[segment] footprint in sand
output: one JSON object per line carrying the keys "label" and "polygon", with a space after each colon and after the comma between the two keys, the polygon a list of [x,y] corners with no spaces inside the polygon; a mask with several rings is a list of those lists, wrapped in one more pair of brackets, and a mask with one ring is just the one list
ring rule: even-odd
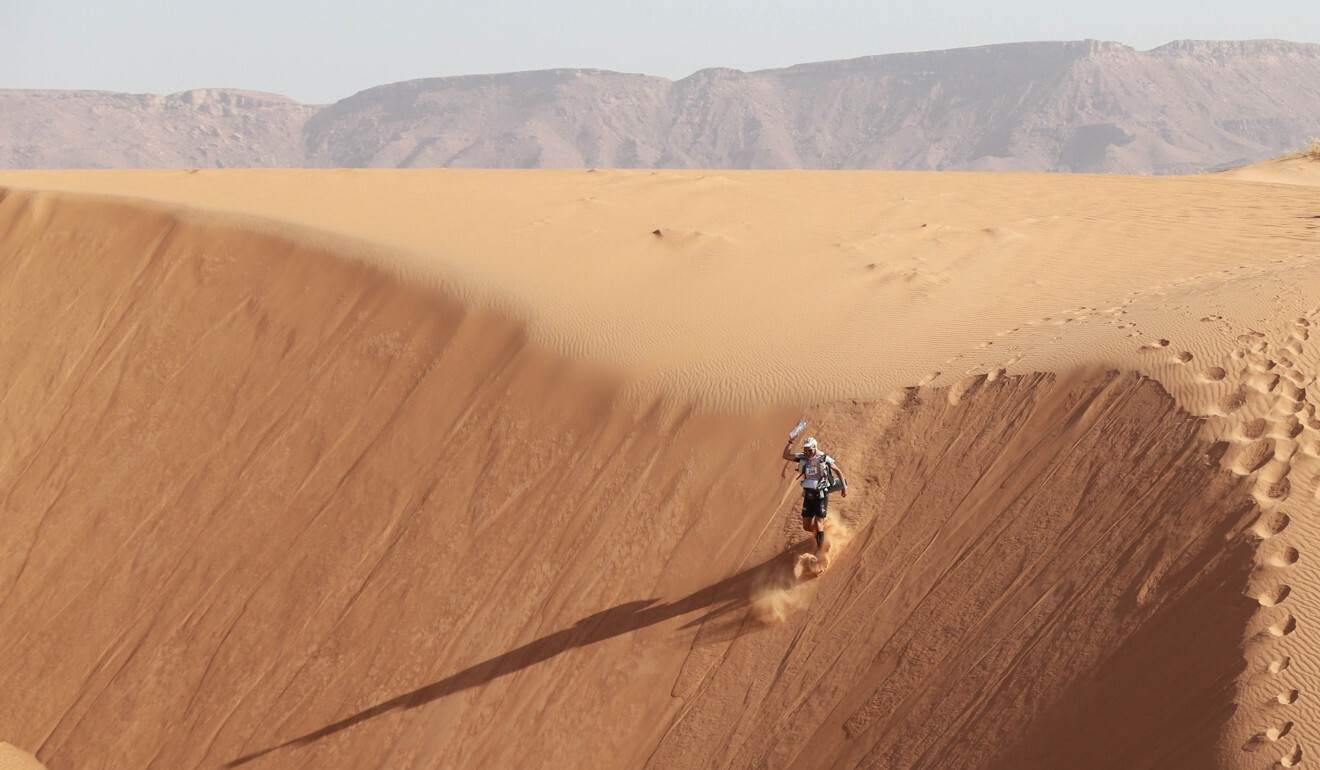
{"label": "footprint in sand", "polygon": [[1191,362],[1193,359],[1193,354],[1187,351],[1182,351],[1174,356],[1174,361],[1181,364],[1185,364]]}
{"label": "footprint in sand", "polygon": [[1277,637],[1282,637],[1293,633],[1297,627],[1297,622],[1295,617],[1288,613],[1284,618],[1269,627],[1267,630],[1270,635]]}
{"label": "footprint in sand", "polygon": [[1264,418],[1253,418],[1242,423],[1238,428],[1239,434],[1242,438],[1252,441],[1260,439],[1265,433],[1268,424]]}
{"label": "footprint in sand", "polygon": [[1257,471],[1272,459],[1275,454],[1275,444],[1273,440],[1266,438],[1252,443],[1243,448],[1237,459],[1234,469],[1239,475],[1245,475]]}
{"label": "footprint in sand", "polygon": [[1267,372],[1274,369],[1277,365],[1277,362],[1270,358],[1262,355],[1251,354],[1246,356],[1249,369],[1254,372]]}
{"label": "footprint in sand", "polygon": [[1296,689],[1289,689],[1279,694],[1276,698],[1277,702],[1283,705],[1291,705],[1297,702],[1300,696],[1300,692]]}
{"label": "footprint in sand", "polygon": [[1291,521],[1290,517],[1281,511],[1270,511],[1263,514],[1252,528],[1255,533],[1264,540],[1276,536],[1289,526]]}
{"label": "footprint in sand", "polygon": [[1257,600],[1262,607],[1271,607],[1276,606],[1286,600],[1292,591],[1289,585],[1282,584],[1257,596]]}
{"label": "footprint in sand", "polygon": [[1221,413],[1226,415],[1241,409],[1246,403],[1247,399],[1247,395],[1244,389],[1240,389],[1224,396],[1220,399],[1217,405]]}
{"label": "footprint in sand", "polygon": [[1274,391],[1278,386],[1281,378],[1279,374],[1275,373],[1257,373],[1249,376],[1246,381],[1247,386],[1261,393],[1269,393]]}
{"label": "footprint in sand", "polygon": [[1278,726],[1269,728],[1253,735],[1243,746],[1243,751],[1254,751],[1262,748],[1269,743],[1276,741],[1285,736],[1292,730],[1293,722],[1289,721]]}
{"label": "footprint in sand", "polygon": [[1291,493],[1291,483],[1287,477],[1283,478],[1270,484],[1263,491],[1264,495],[1269,499],[1279,502],[1285,501]]}
{"label": "footprint in sand", "polygon": [[1289,668],[1291,664],[1291,660],[1290,656],[1284,656],[1281,658],[1273,661],[1268,664],[1266,668],[1266,671],[1271,674],[1278,674]]}
{"label": "footprint in sand", "polygon": [[1200,373],[1200,377],[1204,380],[1209,381],[1221,381],[1225,378],[1227,374],[1226,370],[1221,367],[1211,367],[1204,370]]}
{"label": "footprint in sand", "polygon": [[1285,417],[1274,422],[1269,431],[1269,435],[1279,438],[1289,440],[1294,439],[1304,430],[1303,426],[1297,417],[1293,414],[1290,414]]}
{"label": "footprint in sand", "polygon": [[1277,567],[1288,567],[1296,563],[1300,557],[1300,553],[1295,547],[1285,547],[1265,558],[1264,563],[1270,566]]}
{"label": "footprint in sand", "polygon": [[1294,767],[1301,763],[1303,754],[1301,746],[1299,745],[1292,749],[1292,751],[1280,758],[1279,762],[1282,767]]}
{"label": "footprint in sand", "polygon": [[948,403],[952,406],[958,406],[964,398],[972,393],[988,380],[987,374],[978,374],[965,377],[949,388],[948,397]]}

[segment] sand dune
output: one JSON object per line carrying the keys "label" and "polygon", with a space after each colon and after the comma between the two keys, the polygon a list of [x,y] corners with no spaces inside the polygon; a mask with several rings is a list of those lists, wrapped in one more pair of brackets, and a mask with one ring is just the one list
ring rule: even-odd
{"label": "sand dune", "polygon": [[0,770],[44,770],[41,763],[29,754],[7,743],[0,742]]}
{"label": "sand dune", "polygon": [[[308,241],[306,228],[353,237],[349,251],[396,274],[513,317],[527,326],[535,342],[565,356],[621,364],[646,395],[675,392],[723,410],[881,395],[917,381],[941,386],[999,365],[1015,372],[1046,371],[1091,361],[1126,368],[1149,364],[1136,351],[1163,338],[1190,347],[1217,338],[1218,330],[1187,323],[1186,297],[1211,294],[1224,323],[1244,330],[1272,319],[1242,282],[1265,285],[1269,303],[1294,289],[1319,257],[1306,251],[1316,236],[1315,193],[1302,187],[1262,187],[1214,176],[1173,179],[1103,176],[841,172],[333,171],[202,171],[6,172],[0,182],[23,187],[133,196],[249,216],[242,226]],[[799,364],[808,348],[827,359],[825,377]],[[347,244],[321,236],[311,242],[342,253]],[[803,338],[806,318],[820,331]]]}
{"label": "sand dune", "polygon": [[1220,176],[1249,181],[1312,186],[1320,186],[1320,162],[1302,153],[1297,153],[1269,161],[1224,172]]}
{"label": "sand dune", "polygon": [[[1320,430],[1315,397],[1320,201],[1312,187],[1220,175],[1178,179],[878,173],[369,171],[0,172],[0,393],[3,586],[0,735],[51,767],[753,767],[1264,767],[1306,762],[1315,730],[1313,596]],[[785,431],[803,414],[855,483],[833,516],[850,537],[820,579],[801,580],[792,567],[804,548],[790,472],[778,458]]]}

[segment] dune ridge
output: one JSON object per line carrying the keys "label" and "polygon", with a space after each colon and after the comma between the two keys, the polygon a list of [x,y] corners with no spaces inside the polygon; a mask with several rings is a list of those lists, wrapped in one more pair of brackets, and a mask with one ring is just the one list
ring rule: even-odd
{"label": "dune ridge", "polygon": [[[1227,180],[1199,182],[1215,217],[1250,199],[1265,211],[1188,238],[1172,265],[1147,265],[1120,301],[1026,323],[996,338],[1003,317],[976,318],[948,334],[960,357],[936,374],[926,358],[885,360],[900,343],[871,335],[868,355],[895,366],[876,377],[854,358],[826,370],[860,393],[800,379],[747,386],[792,370],[704,364],[686,379],[637,367],[614,338],[571,340],[565,329],[606,330],[613,316],[544,317],[572,288],[549,284],[542,305],[498,282],[519,264],[443,260],[481,240],[480,232],[417,248],[448,224],[419,227],[412,247],[375,239],[373,210],[348,225],[381,251],[230,217],[85,196],[126,181],[91,175],[75,195],[10,188],[0,200],[1,425],[12,438],[0,458],[5,520],[0,615],[13,656],[0,667],[0,690],[22,707],[0,713],[0,733],[55,768],[83,765],[285,767],[339,765],[685,766],[701,756],[724,766],[1056,767],[1103,755],[1123,767],[1250,767],[1299,763],[1315,723],[1308,672],[1316,463],[1313,328],[1320,303],[1301,279],[1311,265],[1303,190]],[[776,459],[784,431],[802,412],[857,485],[834,509],[854,537],[819,581],[795,582],[791,563],[806,542],[795,521],[791,476]],[[981,232],[969,251],[961,228],[929,247],[947,287],[958,288],[971,255],[1016,261],[1033,237]],[[693,348],[671,350],[673,372],[726,355],[720,334],[701,325],[675,333]],[[953,302],[890,264],[890,321],[924,303]],[[1113,274],[1077,288],[1037,259],[1030,267],[1055,305],[1123,285]],[[691,228],[676,215],[662,232],[686,255],[727,230]],[[1134,227],[1153,242],[1197,189],[1174,184],[1173,207]],[[743,302],[756,324],[781,284],[750,281]],[[174,204],[214,203],[242,185],[216,176],[217,187],[176,196]],[[595,257],[549,238],[543,262]],[[940,213],[937,182],[912,178],[928,214]],[[332,191],[284,205],[329,217]],[[778,614],[757,611],[768,591],[792,594]],[[1014,349],[1006,356],[966,344],[980,335]],[[465,176],[478,203],[498,182]],[[1111,217],[1154,203],[1111,201]],[[536,174],[529,186],[576,184]],[[637,302],[644,321],[668,310]],[[653,179],[659,189],[702,179]],[[1250,315],[1264,292],[1271,312]]]}
{"label": "dune ridge", "polygon": [[[1213,175],[1183,178],[901,172],[368,170],[201,170],[184,171],[0,172],[0,185],[30,189],[134,197],[202,211],[254,217],[244,228],[265,227],[337,252],[346,251],[524,323],[535,342],[566,356],[622,365],[641,400],[678,392],[707,409],[744,412],[762,405],[882,397],[909,384],[953,385],[964,377],[1006,368],[1009,372],[1054,371],[1093,363],[1145,372],[1144,346],[1191,333],[1178,343],[1231,351],[1222,329],[1189,324],[1185,307],[1199,291],[1219,293],[1212,311],[1236,330],[1309,309],[1290,296],[1317,262],[1314,188],[1296,185],[1259,184]],[[826,361],[821,373],[801,363],[806,357]],[[1279,306],[1262,315],[1260,301]]]}

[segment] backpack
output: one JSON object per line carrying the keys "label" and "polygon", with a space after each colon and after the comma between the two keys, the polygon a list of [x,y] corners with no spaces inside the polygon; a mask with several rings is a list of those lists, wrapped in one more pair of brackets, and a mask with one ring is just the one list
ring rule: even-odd
{"label": "backpack", "polygon": [[831,492],[839,491],[843,489],[843,481],[839,474],[835,470],[833,458],[825,454],[822,461],[824,477],[828,484],[827,489]]}
{"label": "backpack", "polygon": [[[842,481],[839,477],[834,468],[834,459],[826,453],[821,452],[819,462],[822,474],[822,478],[826,483],[826,485],[818,488],[828,491],[836,491],[842,488]],[[804,475],[804,471],[799,470],[799,476]],[[808,461],[802,460],[801,464]]]}

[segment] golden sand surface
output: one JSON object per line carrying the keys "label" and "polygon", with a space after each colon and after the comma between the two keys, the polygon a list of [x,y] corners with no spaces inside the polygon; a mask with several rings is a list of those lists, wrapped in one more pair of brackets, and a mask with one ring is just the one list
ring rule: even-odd
{"label": "golden sand surface", "polygon": [[[0,734],[52,767],[683,767],[1252,768],[1313,762],[1320,647],[1316,618],[1320,454],[1315,327],[1320,321],[1320,188],[1305,158],[1232,173],[1181,178],[872,172],[313,170],[0,172],[0,518],[0,692]],[[831,568],[813,581],[793,569],[805,548],[792,469],[780,459],[786,431],[802,416],[851,478],[849,498],[831,500]]]}
{"label": "golden sand surface", "polygon": [[7,743],[0,742],[0,770],[45,770],[44,766],[37,761],[33,756]]}
{"label": "golden sand surface", "polygon": [[[0,172],[0,184],[128,196],[265,219],[244,224],[298,238],[289,224],[353,238],[352,244],[323,238],[316,245],[355,255],[480,307],[495,309],[527,325],[534,341],[566,357],[622,364],[647,393],[679,393],[720,409],[744,410],[769,403],[876,397],[914,383],[941,385],[1001,366],[1012,372],[1051,371],[1090,361],[1131,369],[1144,362],[1136,352],[1160,339],[1206,354],[1221,330],[1188,322],[1185,296],[1206,296],[1205,311],[1238,328],[1264,325],[1290,301],[1285,298],[1313,267],[1315,189],[1303,186],[1247,184],[1215,175],[1187,178],[1070,175],[834,172],[355,170]],[[1270,292],[1264,297],[1239,287],[1259,282]],[[801,365],[809,355],[825,361],[814,368]]]}

